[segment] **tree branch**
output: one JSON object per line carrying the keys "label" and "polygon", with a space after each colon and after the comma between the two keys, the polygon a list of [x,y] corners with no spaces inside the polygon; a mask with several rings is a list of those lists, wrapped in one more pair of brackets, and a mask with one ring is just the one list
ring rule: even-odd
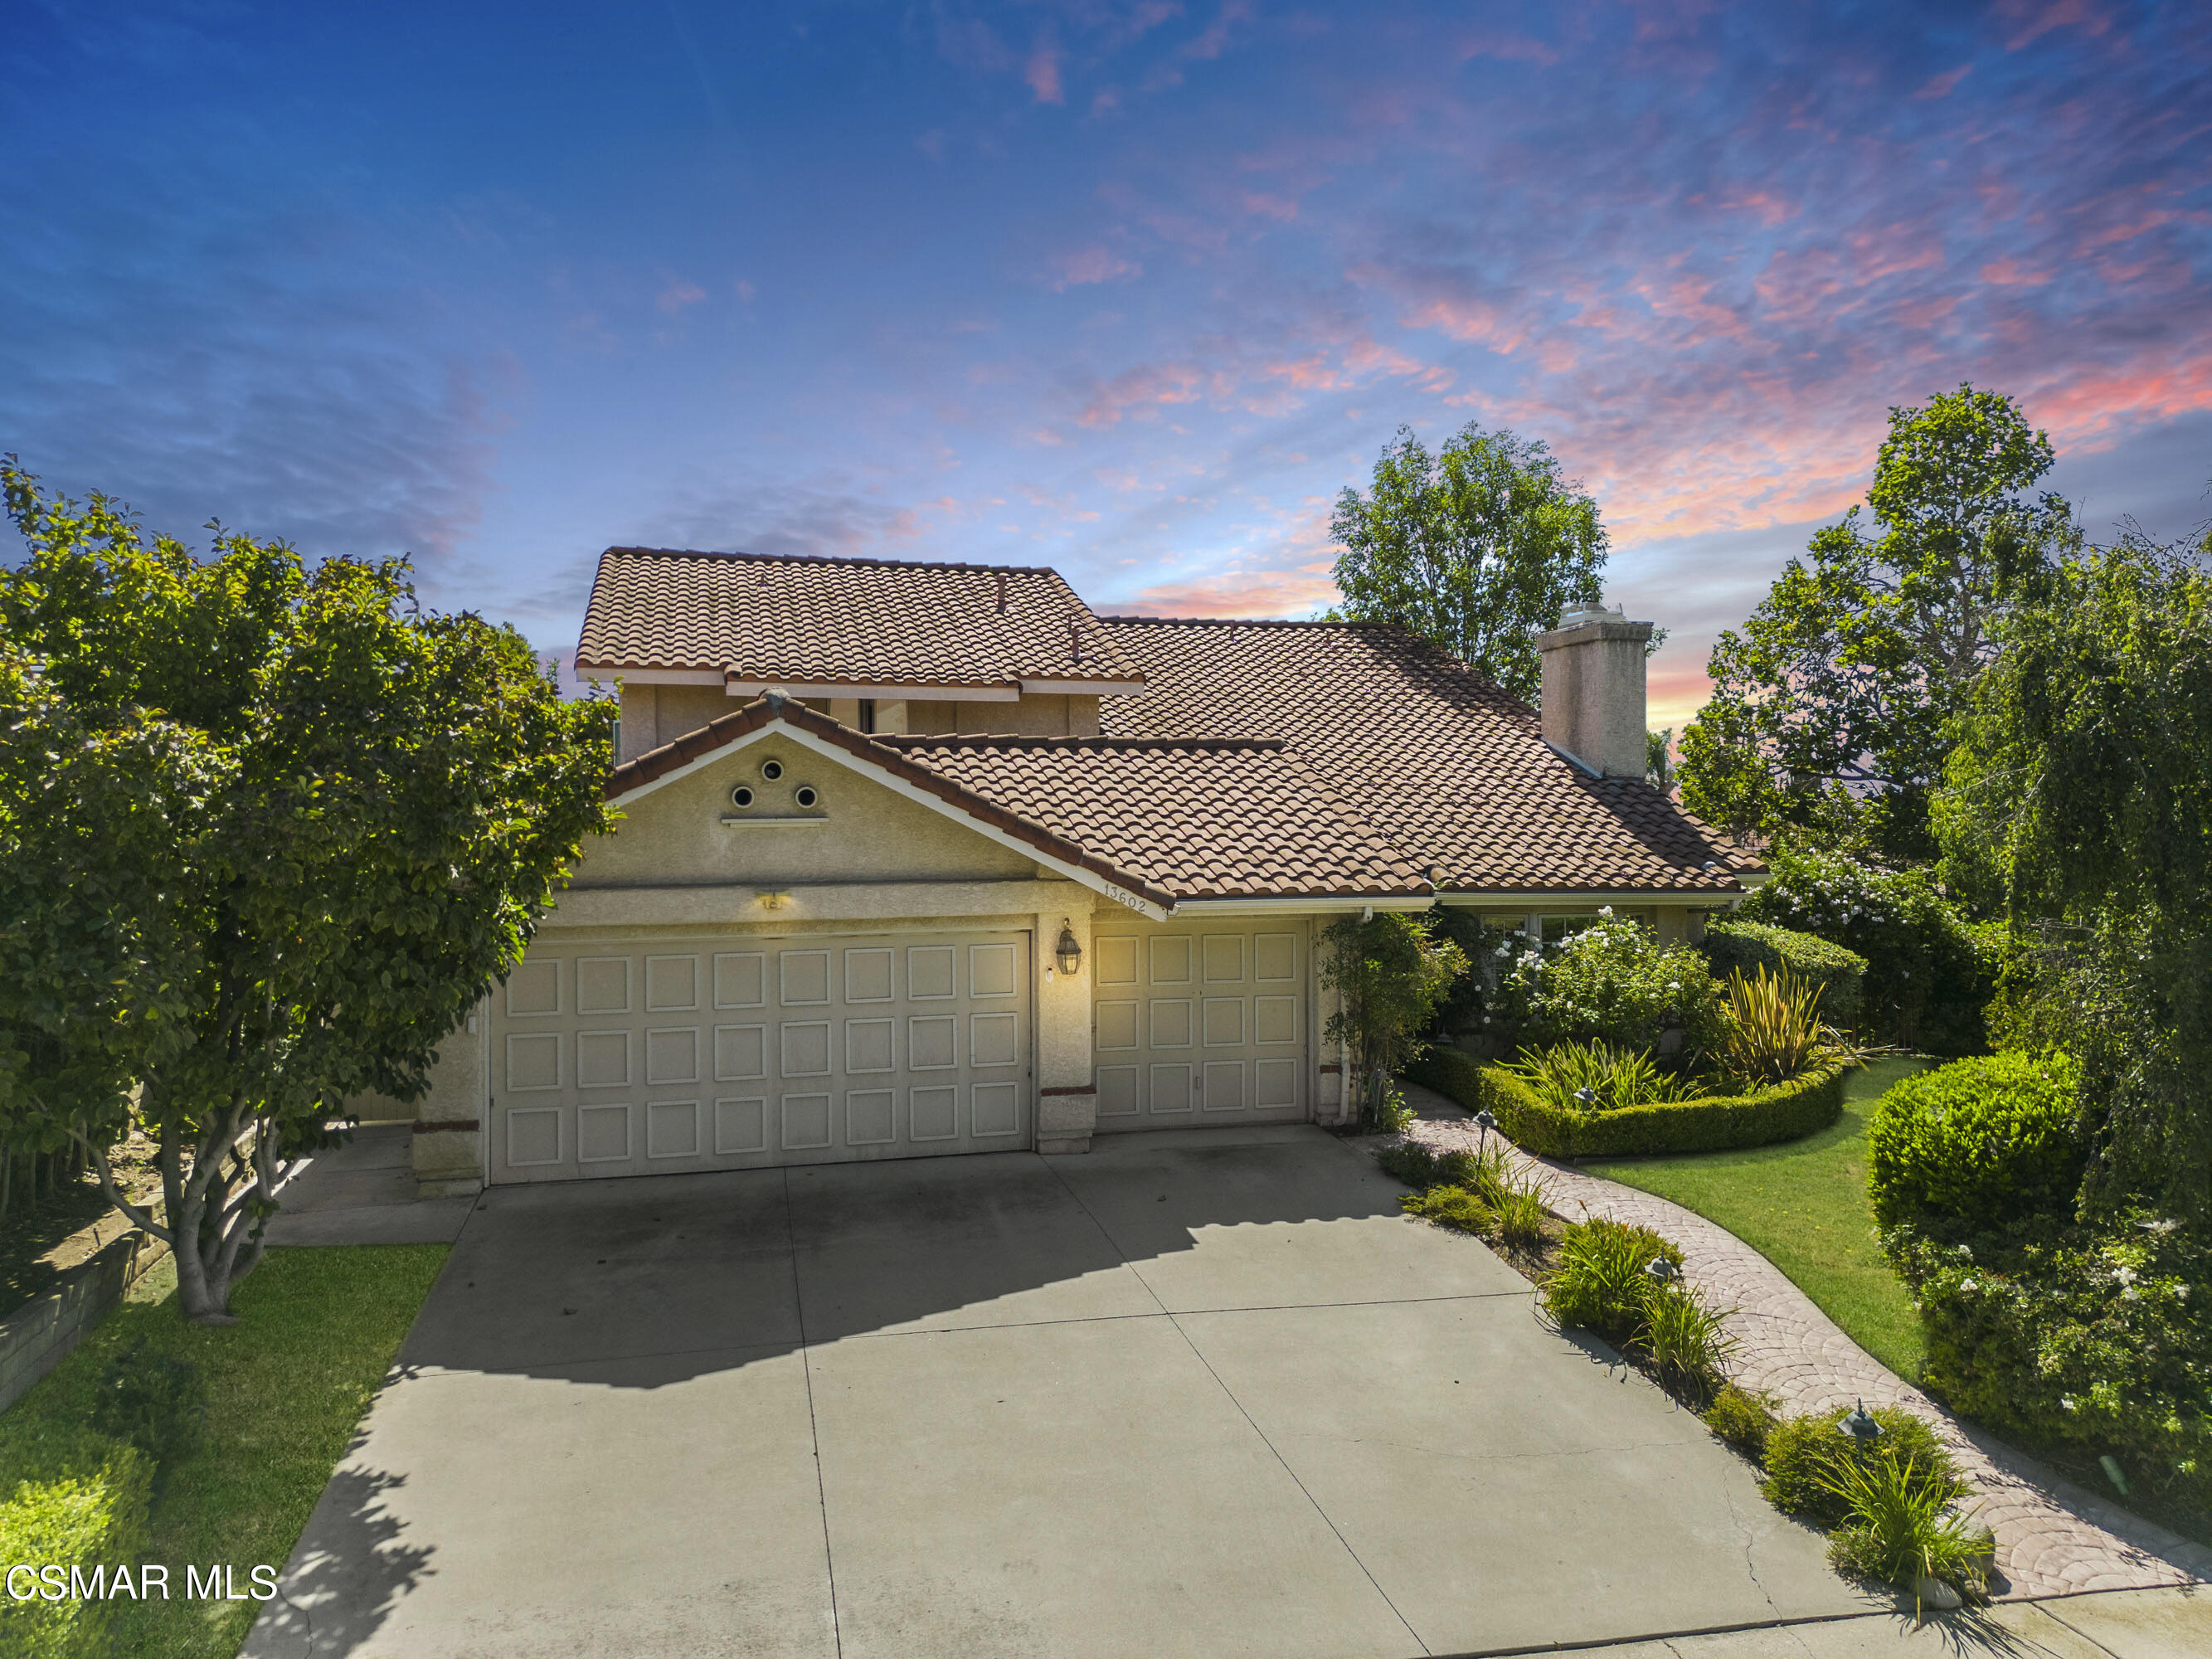
{"label": "tree branch", "polygon": [[71,1137],[85,1148],[99,1175],[103,1196],[137,1226],[174,1248],[175,1239],[171,1228],[153,1219],[151,1213],[127,1201],[116,1187],[105,1146],[96,1145],[82,1133],[71,1130]]}

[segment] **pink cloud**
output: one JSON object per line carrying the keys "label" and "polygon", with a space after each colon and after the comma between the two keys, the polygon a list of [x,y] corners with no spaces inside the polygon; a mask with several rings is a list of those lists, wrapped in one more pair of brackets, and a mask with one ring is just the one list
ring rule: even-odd
{"label": "pink cloud", "polygon": [[1103,247],[1092,247],[1056,256],[1050,261],[1054,275],[1051,285],[1054,291],[1064,291],[1072,287],[1098,284],[1141,274],[1142,264],[1122,258]]}
{"label": "pink cloud", "polygon": [[1225,574],[1152,586],[1111,607],[1122,614],[1166,617],[1185,616],[1247,618],[1269,618],[1298,615],[1334,604],[1339,596],[1334,581],[1328,576],[1279,571]]}
{"label": "pink cloud", "polygon": [[657,296],[655,303],[664,313],[673,316],[690,306],[698,303],[707,297],[704,290],[696,285],[679,280],[672,280]]}
{"label": "pink cloud", "polygon": [[1276,196],[1263,193],[1246,192],[1240,198],[1246,214],[1271,218],[1285,223],[1294,222],[1298,217],[1299,209],[1296,202]]}
{"label": "pink cloud", "polygon": [[1983,282],[2002,287],[2033,287],[2045,285],[2052,280],[2051,272],[2028,269],[2014,256],[2008,255],[2002,258],[1982,264],[1978,274]]}
{"label": "pink cloud", "polygon": [[1917,100],[1931,100],[1948,97],[1971,71],[1972,65],[1968,64],[1933,76],[1912,95]]}
{"label": "pink cloud", "polygon": [[1079,416],[1079,424],[1093,428],[1117,424],[1128,411],[1144,412],[1163,406],[1194,402],[1200,397],[1207,377],[1188,362],[1139,366],[1106,382],[1095,392]]}
{"label": "pink cloud", "polygon": [[1040,45],[1031,54],[1025,65],[1024,77],[1038,104],[1060,105],[1065,101],[1060,74],[1063,54],[1055,48]]}
{"label": "pink cloud", "polygon": [[2049,0],[2049,3],[2038,3],[2038,0],[2006,0],[1996,8],[1997,15],[2014,20],[2018,26],[2005,41],[2006,50],[2014,52],[2023,49],[2049,32],[2065,27],[2076,27],[2091,39],[2103,35],[2111,27],[2111,19],[2094,10],[2087,0]]}

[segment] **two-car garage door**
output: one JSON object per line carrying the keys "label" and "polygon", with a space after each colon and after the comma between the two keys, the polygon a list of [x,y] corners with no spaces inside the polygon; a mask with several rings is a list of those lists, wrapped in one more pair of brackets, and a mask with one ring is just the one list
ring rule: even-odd
{"label": "two-car garage door", "polygon": [[538,945],[493,998],[489,1175],[495,1182],[568,1179],[1021,1149],[1030,1144],[1032,1081],[1027,933],[975,933]]}

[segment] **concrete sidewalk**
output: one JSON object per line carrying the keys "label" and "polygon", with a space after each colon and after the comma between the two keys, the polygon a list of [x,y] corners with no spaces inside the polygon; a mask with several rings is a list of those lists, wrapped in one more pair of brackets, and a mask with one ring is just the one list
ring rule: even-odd
{"label": "concrete sidewalk", "polygon": [[270,1223],[266,1237],[274,1245],[448,1243],[457,1239],[476,1200],[467,1196],[420,1200],[411,1159],[410,1122],[365,1122],[350,1130],[348,1144],[313,1155],[279,1192],[280,1210]]}

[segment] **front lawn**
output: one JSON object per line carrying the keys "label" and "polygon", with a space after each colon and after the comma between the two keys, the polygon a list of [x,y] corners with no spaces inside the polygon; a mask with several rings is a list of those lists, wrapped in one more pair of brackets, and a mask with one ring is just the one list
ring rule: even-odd
{"label": "front lawn", "polygon": [[[225,1328],[188,1326],[177,1316],[173,1262],[161,1262],[66,1360],[0,1419],[0,1464],[5,1464],[7,1431],[26,1413],[77,1425],[89,1420],[101,1372],[112,1358],[140,1344],[197,1367],[211,1405],[201,1449],[161,1471],[144,1559],[170,1565],[173,1598],[184,1585],[185,1564],[234,1563],[241,1591],[255,1563],[282,1567],[444,1262],[447,1245],[276,1249],[239,1289],[234,1304],[242,1322]],[[263,1604],[172,1601],[119,1604],[115,1653],[155,1659],[230,1659]],[[10,1482],[0,1466],[0,1489]]]}
{"label": "front lawn", "polygon": [[1582,1166],[1589,1172],[1670,1200],[1725,1227],[1775,1264],[1862,1347],[1902,1378],[1916,1379],[1923,1357],[1918,1319],[1907,1291],[1875,1244],[1867,1194],[1866,1121],[1875,1100],[1895,1082],[1935,1061],[1887,1058],[1849,1075],[1843,1115],[1836,1123],[1800,1140],[1740,1151],[1592,1162]]}

